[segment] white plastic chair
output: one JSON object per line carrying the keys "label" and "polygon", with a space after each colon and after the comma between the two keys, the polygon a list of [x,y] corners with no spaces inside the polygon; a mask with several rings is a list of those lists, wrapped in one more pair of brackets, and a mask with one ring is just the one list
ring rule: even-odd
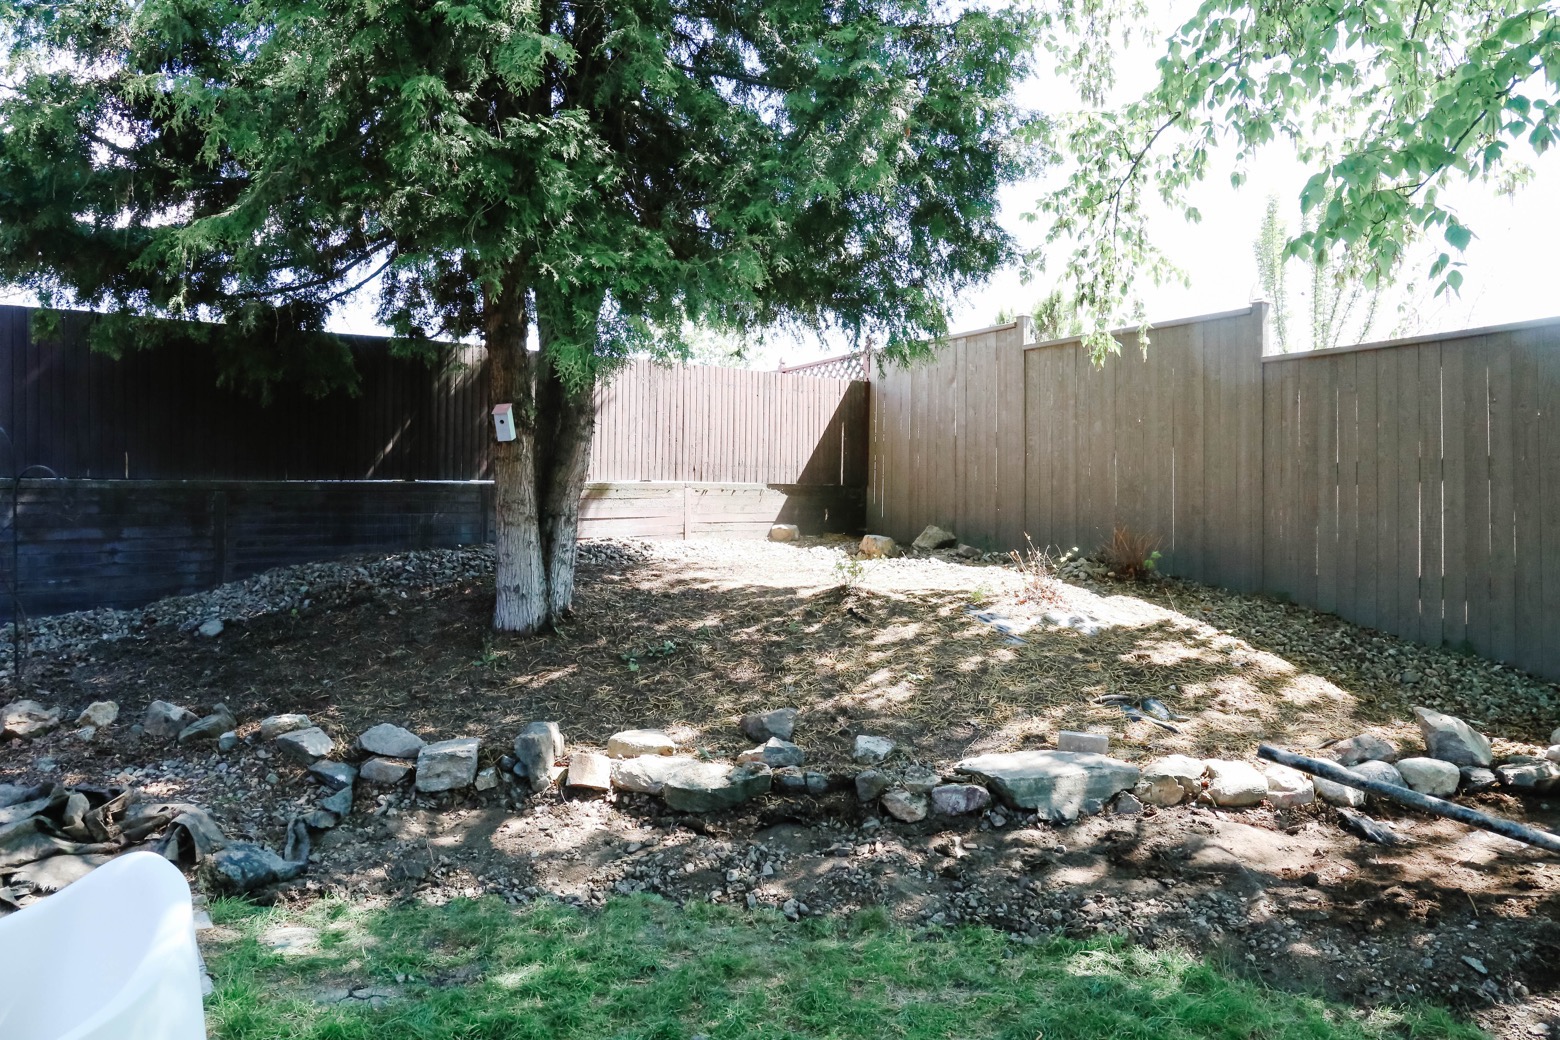
{"label": "white plastic chair", "polygon": [[139,851],[119,856],[61,891],[0,920],[0,1038],[7,1040],[206,1040],[200,971],[189,888],[179,870],[158,854]]}

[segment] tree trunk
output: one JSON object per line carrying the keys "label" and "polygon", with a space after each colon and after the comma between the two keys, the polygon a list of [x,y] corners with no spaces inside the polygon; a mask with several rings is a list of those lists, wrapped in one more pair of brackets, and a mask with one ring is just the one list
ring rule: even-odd
{"label": "tree trunk", "polygon": [[[496,601],[493,626],[496,631],[530,635],[551,627],[568,615],[572,606],[580,501],[589,464],[595,419],[594,373],[566,382],[546,359],[555,328],[539,314],[536,321],[544,353],[535,359],[526,350],[529,317],[524,283],[516,276],[485,301],[487,317],[486,337],[493,404],[512,404],[516,439],[495,444],[494,465],[496,516]],[[587,316],[584,328],[569,328],[573,350],[595,343],[594,309],[587,299],[579,312]],[[559,300],[550,300],[554,312],[571,313]]]}
{"label": "tree trunk", "polygon": [[550,436],[546,453],[539,452],[538,486],[541,490],[541,536],[548,587],[548,614],[554,624],[570,612],[573,597],[580,505],[592,447],[595,412],[594,379],[582,386],[568,387],[560,381],[549,365],[545,367],[537,393],[544,405],[538,412],[547,417]]}
{"label": "tree trunk", "polygon": [[494,444],[496,592],[493,626],[496,631],[529,634],[542,630],[549,620],[547,580],[543,557],[536,478],[536,420],[533,365],[526,349],[528,322],[524,285],[518,277],[511,277],[485,301],[486,322],[485,337],[489,360],[490,390],[493,403],[512,403],[516,433],[515,440]]}

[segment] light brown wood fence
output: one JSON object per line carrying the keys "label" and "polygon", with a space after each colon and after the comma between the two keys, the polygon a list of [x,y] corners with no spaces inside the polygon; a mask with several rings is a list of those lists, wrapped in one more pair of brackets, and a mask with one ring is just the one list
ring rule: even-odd
{"label": "light brown wood fence", "polygon": [[868,526],[907,541],[929,522],[948,527],[968,542],[996,550],[1020,547],[1027,532],[1042,547],[1096,549],[1118,524],[1160,537],[1165,571],[1242,591],[1265,591],[1421,642],[1462,647],[1544,676],[1560,678],[1560,320],[1328,351],[1264,356],[1265,306],[1154,327],[1146,358],[1130,334],[1121,355],[1096,368],[1077,341],[1030,344],[1024,322],[952,338],[931,363],[891,371],[873,386]]}

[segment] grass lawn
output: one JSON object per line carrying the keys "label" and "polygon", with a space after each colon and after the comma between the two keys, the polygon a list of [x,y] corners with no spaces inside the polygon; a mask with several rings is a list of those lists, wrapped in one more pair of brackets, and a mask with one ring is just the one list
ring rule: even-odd
{"label": "grass lawn", "polygon": [[[1365,1012],[1261,987],[1185,955],[1102,942],[1019,945],[988,929],[914,931],[891,926],[880,912],[791,924],[777,915],[635,897],[613,900],[601,913],[583,913],[547,901],[516,910],[494,898],[381,910],[343,902],[321,902],[304,911],[265,909],[227,900],[211,907],[218,928],[203,937],[216,989],[207,1006],[212,1040],[630,1040],[830,1038],[988,1038],[1006,1040],[1237,1038],[1280,1040],[1383,1037],[1474,1038],[1484,1035],[1429,1006]],[[396,995],[378,1008],[360,1000],[331,1002],[346,987],[379,986]],[[313,939],[285,956],[271,948],[280,928],[313,928]]]}

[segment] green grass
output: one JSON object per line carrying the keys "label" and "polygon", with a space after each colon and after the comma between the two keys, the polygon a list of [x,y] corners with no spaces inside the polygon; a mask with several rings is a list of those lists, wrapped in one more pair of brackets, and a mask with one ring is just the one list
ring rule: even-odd
{"label": "green grass", "polygon": [[[293,914],[225,900],[212,908],[227,937],[207,950],[217,989],[207,1006],[212,1040],[686,1040],[701,1033],[711,1040],[857,1038],[1008,1040],[1246,1038],[1277,1040],[1408,1037],[1471,1040],[1483,1035],[1433,1007],[1359,1011],[1237,980],[1190,956],[1109,942],[1057,942],[1025,947],[986,929],[921,932],[890,926],[881,911],[794,924],[767,913],[752,914],[698,904],[682,908],[640,896],[613,901],[603,912],[587,914],[546,902],[518,910],[491,899],[379,911],[331,901]],[[405,997],[380,1008],[316,1003],[308,994],[345,985],[394,985]],[[268,950],[259,936],[277,925],[308,925],[321,929],[317,953],[285,957]]]}

